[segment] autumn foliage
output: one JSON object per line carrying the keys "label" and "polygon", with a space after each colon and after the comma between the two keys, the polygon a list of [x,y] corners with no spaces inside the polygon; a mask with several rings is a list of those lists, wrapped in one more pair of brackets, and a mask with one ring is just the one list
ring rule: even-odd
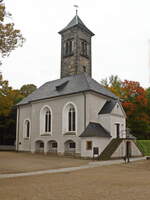
{"label": "autumn foliage", "polygon": [[9,82],[3,79],[2,75],[0,75],[0,144],[14,144],[16,132],[16,104],[26,96],[32,92],[36,89],[36,86],[32,84],[28,84],[23,86],[18,90],[14,89],[13,88],[9,86]]}
{"label": "autumn foliage", "polygon": [[6,11],[5,5],[3,0],[1,0],[0,3],[0,55],[1,57],[5,57],[9,55],[11,52],[12,51],[18,47],[23,45],[25,39],[23,37],[20,30],[16,29],[14,23],[10,22],[11,14]]}
{"label": "autumn foliage", "polygon": [[133,135],[140,139],[150,139],[150,89],[145,89],[141,87],[139,82],[131,81],[126,80],[122,81],[117,77],[119,76],[112,76],[108,79],[105,79],[101,81],[102,84],[114,93],[119,97],[120,97],[123,106],[127,116],[127,125],[131,130]]}

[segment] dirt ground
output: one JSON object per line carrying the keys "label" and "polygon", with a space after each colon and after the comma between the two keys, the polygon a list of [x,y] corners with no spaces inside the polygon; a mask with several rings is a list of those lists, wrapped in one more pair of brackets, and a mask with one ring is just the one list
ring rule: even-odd
{"label": "dirt ground", "polygon": [[86,169],[77,171],[53,174],[40,175],[36,176],[23,177],[4,179],[0,179],[0,199],[5,200],[150,200],[150,161],[145,160],[143,161],[133,162],[128,164],[124,164],[108,166],[98,167],[90,169]]}
{"label": "dirt ground", "polygon": [[82,160],[73,158],[69,158],[59,157],[51,155],[35,154],[28,153],[6,152],[0,152],[0,174],[16,173],[27,172],[42,170],[51,169],[63,168],[68,167],[78,166],[86,164],[90,161],[87,160]]}

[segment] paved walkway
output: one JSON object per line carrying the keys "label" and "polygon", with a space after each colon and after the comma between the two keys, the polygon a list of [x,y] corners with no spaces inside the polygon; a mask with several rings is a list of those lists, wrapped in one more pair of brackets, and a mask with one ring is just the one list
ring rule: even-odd
{"label": "paved walkway", "polygon": [[[76,171],[82,169],[94,168],[94,167],[110,165],[117,164],[125,163],[124,162],[123,160],[110,160],[108,161],[97,161],[89,162],[89,164],[76,167],[65,168],[55,169],[44,170],[31,172],[20,173],[12,174],[0,174],[0,179],[9,178],[19,177],[28,176],[36,175],[49,174],[56,173],[67,172]],[[130,159],[130,162],[141,160],[145,160],[147,158],[143,157],[139,157],[141,158],[134,158]]]}

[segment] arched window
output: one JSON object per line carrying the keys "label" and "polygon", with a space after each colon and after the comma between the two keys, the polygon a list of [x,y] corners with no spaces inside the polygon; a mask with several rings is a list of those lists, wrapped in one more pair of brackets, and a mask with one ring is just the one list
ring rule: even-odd
{"label": "arched window", "polygon": [[75,109],[72,105],[72,107],[70,107],[68,114],[68,131],[75,131]]}
{"label": "arched window", "polygon": [[77,111],[76,107],[73,103],[69,103],[66,105],[65,106],[63,110],[63,134],[69,134],[69,132],[71,132],[70,134],[77,134],[75,133],[77,129]]}
{"label": "arched window", "polygon": [[51,110],[49,106],[45,106],[45,107],[41,109],[40,116],[40,135],[49,134],[51,133],[52,129],[52,114]]}
{"label": "arched window", "polygon": [[69,40],[65,41],[64,46],[64,56],[69,56],[73,55],[73,39],[67,39]]}
{"label": "arched window", "polygon": [[45,114],[45,132],[51,132],[51,114],[50,110],[47,110]]}
{"label": "arched window", "polygon": [[68,154],[74,154],[76,151],[76,143],[72,140],[67,140],[64,144],[64,148],[65,152],[63,153]]}
{"label": "arched window", "polygon": [[81,55],[87,57],[88,57],[88,45],[87,41],[81,39]]}
{"label": "arched window", "polygon": [[30,136],[30,121],[29,120],[25,120],[24,125],[24,136],[25,138],[29,138]]}
{"label": "arched window", "polygon": [[29,138],[30,132],[30,123],[27,119],[26,130],[26,134],[27,138]]}

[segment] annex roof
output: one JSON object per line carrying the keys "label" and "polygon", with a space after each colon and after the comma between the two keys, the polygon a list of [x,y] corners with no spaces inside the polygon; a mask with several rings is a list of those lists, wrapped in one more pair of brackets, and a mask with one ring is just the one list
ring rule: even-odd
{"label": "annex roof", "polygon": [[76,26],[78,26],[83,29],[87,32],[93,36],[94,36],[94,32],[93,34],[85,25],[79,17],[77,14],[69,23],[65,28],[58,32],[60,33],[60,34],[67,30]]}
{"label": "annex roof", "polygon": [[20,105],[27,104],[34,101],[51,98],[56,97],[73,94],[82,92],[91,91],[95,92],[102,95],[111,98],[115,99],[119,98],[117,97],[110,91],[105,88],[100,84],[85,73],[83,73],[81,74],[75,75],[66,77],[52,81],[46,83],[40,87],[35,91],[31,94],[25,98],[20,102],[16,105]]}
{"label": "annex roof", "polygon": [[93,122],[90,122],[86,128],[83,132],[79,137],[109,137],[107,138],[111,137],[110,132],[105,129],[101,124]]}
{"label": "annex roof", "polygon": [[117,102],[118,104],[118,100],[112,100],[114,99],[110,100],[106,101],[106,102],[98,114],[106,114],[111,113],[111,112],[115,106]]}

